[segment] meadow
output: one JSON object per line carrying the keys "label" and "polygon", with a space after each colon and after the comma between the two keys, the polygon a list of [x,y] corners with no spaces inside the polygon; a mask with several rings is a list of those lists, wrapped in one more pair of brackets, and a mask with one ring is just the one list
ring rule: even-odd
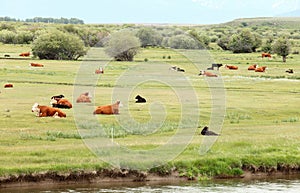
{"label": "meadow", "polygon": [[[271,59],[261,58],[259,53],[239,54],[218,50],[211,50],[203,57],[189,50],[176,50],[157,48],[145,48],[138,54],[133,62],[111,62],[105,55],[102,48],[97,48],[96,52],[79,61],[52,61],[31,59],[20,59],[17,54],[25,50],[30,50],[30,46],[8,45],[1,44],[0,55],[9,54],[16,59],[0,59],[0,84],[13,83],[15,88],[9,89],[0,88],[0,176],[4,176],[52,171],[64,173],[79,170],[93,171],[111,167],[92,151],[78,127],[76,114],[82,106],[62,110],[67,113],[67,118],[57,119],[51,117],[43,118],[37,117],[31,111],[31,106],[36,102],[48,106],[52,95],[63,94],[71,101],[77,98],[77,89],[93,91],[93,103],[88,105],[90,111],[96,106],[112,103],[118,96],[125,105],[120,109],[120,115],[105,116],[88,114],[86,118],[86,125],[79,125],[79,127],[92,127],[96,123],[88,120],[98,120],[97,124],[102,126],[104,138],[111,140],[132,151],[149,151],[165,144],[181,130],[179,120],[186,114],[192,121],[184,120],[184,129],[190,129],[192,137],[182,151],[171,160],[158,167],[144,169],[160,173],[167,173],[176,168],[180,176],[194,177],[198,176],[241,175],[246,169],[259,167],[261,171],[268,172],[270,168],[300,168],[300,134],[299,130],[300,122],[299,102],[300,96],[300,54],[290,54],[286,63],[282,63],[281,57],[276,56]],[[215,97],[221,102],[220,107],[214,105],[214,84],[212,78],[198,76],[200,68],[207,66],[211,61],[224,64],[237,65],[240,70],[230,71],[222,67],[217,71],[224,95]],[[205,139],[200,133],[205,124],[220,134],[206,154],[199,153]],[[269,67],[265,73],[248,72],[247,67],[253,63]],[[220,125],[213,122],[212,114],[213,108],[220,108]],[[145,104],[135,104],[134,96],[140,94],[149,101]],[[99,66],[105,66],[104,75],[97,75],[92,72]],[[122,125],[122,120],[133,119],[138,126],[128,124],[130,128]],[[167,68],[175,65],[184,69],[184,73],[171,71]],[[28,67],[29,62],[38,62],[44,64],[43,68]],[[190,90],[194,91],[195,97],[180,95]],[[294,74],[284,73],[289,67],[295,70]],[[148,122],[158,128],[150,128],[144,127]],[[186,79],[188,84],[182,84],[176,79]],[[81,80],[79,74],[85,74],[88,79]],[[161,64],[164,69],[155,69],[156,64]],[[81,70],[84,65],[90,66],[87,71]],[[168,151],[177,149],[174,144]],[[129,162],[137,163],[134,157]],[[161,124],[155,125],[156,118]],[[150,106],[157,103],[161,106]],[[187,104],[185,109],[180,105]],[[222,111],[223,103],[226,111]],[[192,122],[196,119],[196,125]],[[210,59],[204,58],[209,55]],[[122,90],[125,94],[121,95]]]}

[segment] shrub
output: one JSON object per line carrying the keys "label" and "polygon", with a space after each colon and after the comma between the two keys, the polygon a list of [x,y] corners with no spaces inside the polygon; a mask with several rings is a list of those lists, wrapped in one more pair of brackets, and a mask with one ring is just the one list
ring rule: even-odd
{"label": "shrub", "polygon": [[66,60],[76,60],[80,57],[86,54],[86,52],[83,41],[77,36],[72,35],[68,33],[63,32],[56,30],[53,31],[46,32],[42,34],[38,37],[38,38],[34,40],[32,47],[33,55],[37,56],[41,59]]}

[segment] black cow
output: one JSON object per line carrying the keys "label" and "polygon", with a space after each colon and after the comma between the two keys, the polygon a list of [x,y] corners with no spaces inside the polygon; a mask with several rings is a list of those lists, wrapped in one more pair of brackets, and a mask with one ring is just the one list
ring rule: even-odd
{"label": "black cow", "polygon": [[134,98],[137,99],[136,103],[146,103],[146,99],[142,97],[139,95],[138,95]]}
{"label": "black cow", "polygon": [[224,65],[223,64],[215,63],[213,63],[211,67],[207,68],[207,70],[214,70],[215,66],[216,67],[218,71],[220,67]]}
{"label": "black cow", "polygon": [[294,73],[293,69],[289,69],[284,72],[290,73]]}
{"label": "black cow", "polygon": [[206,125],[201,132],[201,135],[213,136],[217,136],[220,135],[215,133],[215,132],[207,130],[209,129]]}

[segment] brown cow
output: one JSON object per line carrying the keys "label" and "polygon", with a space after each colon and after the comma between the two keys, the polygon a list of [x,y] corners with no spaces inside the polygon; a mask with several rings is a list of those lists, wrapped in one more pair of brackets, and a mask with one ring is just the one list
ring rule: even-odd
{"label": "brown cow", "polygon": [[30,52],[22,52],[24,53],[20,53],[19,56],[26,57],[30,56]]}
{"label": "brown cow", "polygon": [[238,70],[238,66],[226,65],[225,64],[225,68],[231,70]]}
{"label": "brown cow", "polygon": [[43,64],[35,63],[30,63],[30,66],[35,67],[44,67],[44,65]]}
{"label": "brown cow", "polygon": [[256,72],[266,72],[264,71],[268,68],[265,66],[261,66],[263,67],[256,68],[255,71]]}
{"label": "brown cow", "polygon": [[248,70],[254,70],[259,66],[256,64],[254,64],[250,66],[249,65]]}
{"label": "brown cow", "polygon": [[77,98],[76,102],[79,103],[91,103],[91,95],[90,97],[89,92],[85,92],[87,93],[83,93]]}
{"label": "brown cow", "polygon": [[68,109],[72,108],[72,104],[66,99],[62,98],[52,98],[50,103],[52,106],[53,107],[60,108],[64,108]]}
{"label": "brown cow", "polygon": [[100,68],[95,70],[95,74],[103,74],[104,72],[103,68],[101,66]]}
{"label": "brown cow", "polygon": [[218,77],[216,74],[202,70],[202,72],[201,70],[199,75],[203,75],[209,77]]}
{"label": "brown cow", "polygon": [[47,116],[54,117],[66,117],[66,114],[60,110],[59,109],[46,106],[42,106],[37,103],[35,103],[32,107],[32,112],[37,112],[37,115],[35,116],[42,117],[49,117]]}
{"label": "brown cow", "polygon": [[109,105],[102,106],[98,106],[93,113],[94,114],[105,114],[109,115],[114,114],[119,114],[119,111],[120,101],[116,101],[116,103]]}
{"label": "brown cow", "polygon": [[4,88],[13,88],[13,84],[9,83],[7,84],[6,85],[5,83]]}
{"label": "brown cow", "polygon": [[272,57],[270,53],[262,53],[262,58],[269,57],[267,58],[271,58]]}

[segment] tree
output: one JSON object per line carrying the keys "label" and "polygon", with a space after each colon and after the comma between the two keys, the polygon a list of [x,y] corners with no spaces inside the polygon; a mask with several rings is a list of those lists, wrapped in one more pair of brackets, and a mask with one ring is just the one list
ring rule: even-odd
{"label": "tree", "polygon": [[209,47],[210,39],[207,35],[199,34],[196,30],[192,29],[194,30],[189,31],[189,34],[198,41],[199,41],[199,42],[201,46],[201,48],[207,48]]}
{"label": "tree", "polygon": [[131,32],[129,31],[120,31],[111,35],[111,36],[107,43],[105,50],[106,54],[113,58],[117,61],[133,61],[134,56],[137,54],[140,48],[141,44],[140,40]]}
{"label": "tree", "polygon": [[38,37],[38,38],[34,40],[32,47],[33,55],[37,56],[41,59],[65,60],[76,60],[80,57],[86,54],[86,52],[83,41],[77,36],[71,34],[56,30],[45,32],[39,36]]}
{"label": "tree", "polygon": [[224,35],[224,36],[219,39],[218,38],[217,45],[219,46],[224,50],[229,50],[229,44],[230,38],[226,35]]}
{"label": "tree", "polygon": [[243,29],[240,33],[232,35],[229,42],[229,49],[233,51],[235,53],[250,53],[255,51],[261,44],[261,39],[256,35],[252,34],[250,30],[248,29]]}
{"label": "tree", "polygon": [[283,62],[286,62],[286,59],[289,54],[291,50],[291,46],[289,40],[285,37],[280,37],[273,45],[272,49],[274,53],[279,55],[282,56]]}
{"label": "tree", "polygon": [[144,47],[151,45],[152,46],[156,46],[161,45],[162,40],[162,36],[156,31],[151,28],[147,27],[143,28],[142,28],[137,32],[136,36],[140,39],[141,43],[141,46]]}
{"label": "tree", "polygon": [[193,38],[189,36],[184,34],[179,34],[181,35],[176,35],[169,38],[168,43],[168,44],[171,48],[178,49],[196,49],[203,48],[203,47],[200,42],[199,42]]}
{"label": "tree", "polygon": [[271,53],[272,51],[272,44],[274,41],[273,37],[271,36],[269,36],[262,46],[262,51],[267,53]]}

